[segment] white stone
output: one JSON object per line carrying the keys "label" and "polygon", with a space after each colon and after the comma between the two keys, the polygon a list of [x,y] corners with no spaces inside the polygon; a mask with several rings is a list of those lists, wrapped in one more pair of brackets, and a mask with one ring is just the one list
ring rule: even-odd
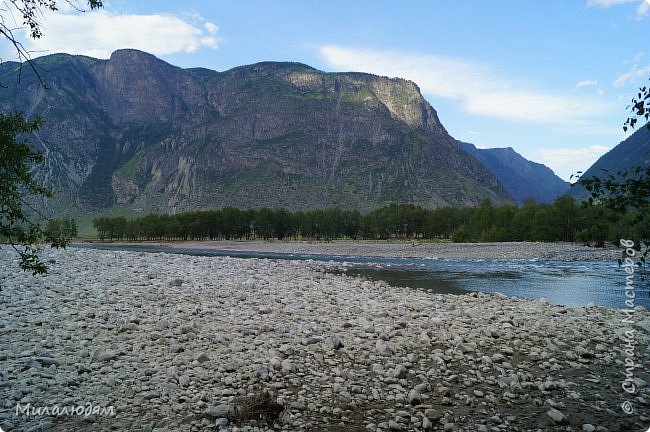
{"label": "white stone", "polygon": [[562,412],[554,408],[551,408],[550,410],[546,412],[546,415],[556,424],[562,424],[566,422],[566,418]]}

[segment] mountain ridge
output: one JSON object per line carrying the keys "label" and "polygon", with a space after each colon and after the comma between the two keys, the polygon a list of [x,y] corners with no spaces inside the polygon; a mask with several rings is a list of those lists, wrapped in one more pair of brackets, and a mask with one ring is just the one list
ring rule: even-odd
{"label": "mountain ridge", "polygon": [[[642,167],[646,167],[650,165],[650,130],[644,125],[609,151],[603,155],[582,174],[581,178],[586,179],[597,177],[603,179],[609,176],[610,174],[616,176],[619,171],[629,171],[638,166]],[[575,184],[571,189],[569,194],[574,197],[581,200],[587,199],[590,195],[588,191],[581,185]]]}
{"label": "mountain ridge", "polygon": [[538,203],[549,203],[569,191],[570,183],[561,179],[547,166],[526,159],[510,147],[504,148],[479,149],[474,144],[458,141],[461,148],[479,160],[495,175],[518,204],[522,204],[527,198],[532,198]]}
{"label": "mountain ridge", "polygon": [[263,62],[219,72],[199,68],[181,69],[138,50],[117,50],[106,60],[55,54],[33,60],[48,88],[44,88],[31,70],[23,66],[21,80],[14,82],[17,64],[4,63],[0,68],[0,110],[18,109],[31,115],[42,114],[46,122],[32,141],[49,156],[37,175],[59,191],[58,207],[74,206],[91,213],[118,205],[139,211],[174,212],[231,205],[244,208],[285,207],[294,210],[320,208],[334,205],[366,211],[391,202],[410,202],[428,207],[475,205],[487,198],[498,204],[511,201],[509,196],[486,166],[459,149],[415,84],[404,79],[379,77],[371,74],[323,72],[303,64],[287,62]]}

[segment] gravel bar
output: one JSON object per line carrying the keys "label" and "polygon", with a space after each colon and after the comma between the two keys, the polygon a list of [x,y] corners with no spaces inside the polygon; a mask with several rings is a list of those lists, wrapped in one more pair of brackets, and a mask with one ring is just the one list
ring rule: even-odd
{"label": "gravel bar", "polygon": [[127,242],[97,243],[117,246],[144,245],[166,246],[172,248],[203,249],[244,252],[257,252],[330,255],[409,258],[495,259],[540,259],[570,261],[583,260],[615,260],[621,256],[621,249],[611,245],[606,248],[595,248],[573,243],[551,242],[547,243],[537,242],[454,243],[444,242],[437,243],[423,242],[335,241],[331,242],[303,241],[188,241],[186,242]]}
{"label": "gravel bar", "polygon": [[[6,248],[0,250],[0,427],[6,431],[334,431],[645,431],[650,425],[650,392],[648,385],[650,313],[640,306],[626,311],[593,306],[570,308],[538,301],[477,293],[462,295],[437,294],[329,272],[336,264],[320,262],[197,256],[73,248],[42,251],[51,271],[44,277],[18,271],[18,255]],[[424,253],[485,253],[484,246],[371,244],[381,254],[413,249]],[[499,244],[499,254],[518,254],[537,246],[537,253],[576,253],[571,245]],[[357,245],[332,243],[342,253],[357,254]],[[283,247],[309,250],[313,245],[292,244]]]}

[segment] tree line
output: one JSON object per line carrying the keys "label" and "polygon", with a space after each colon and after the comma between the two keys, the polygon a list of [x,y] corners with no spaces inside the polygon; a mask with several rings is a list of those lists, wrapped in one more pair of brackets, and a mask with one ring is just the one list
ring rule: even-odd
{"label": "tree line", "polygon": [[48,220],[45,226],[44,231],[46,238],[62,238],[67,240],[72,239],[77,237],[78,233],[78,228],[75,220],[71,218],[72,219],[52,219]]}
{"label": "tree line", "polygon": [[285,209],[272,209],[268,208],[244,210],[232,207],[215,210],[195,211],[171,215],[151,214],[136,218],[116,217],[97,217],[92,222],[101,240],[175,240],[294,239],[324,240],[345,239],[382,240],[393,239],[449,239],[458,242],[493,241],[552,241],[585,242],[650,237],[650,217],[645,213],[636,211],[620,214],[606,208],[582,205],[569,196],[562,196],[550,204],[538,204],[532,199],[526,200],[522,206],[510,205],[494,206],[488,199],[477,207],[428,209],[412,204],[391,204],[365,214],[355,210],[343,210],[339,208],[291,212]]}

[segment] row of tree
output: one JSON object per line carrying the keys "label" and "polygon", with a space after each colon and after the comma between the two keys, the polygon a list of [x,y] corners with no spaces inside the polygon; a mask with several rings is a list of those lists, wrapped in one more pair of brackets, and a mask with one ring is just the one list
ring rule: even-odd
{"label": "row of tree", "polygon": [[78,233],[78,229],[75,219],[50,219],[45,226],[44,231],[46,238],[55,238],[72,239],[77,237]]}
{"label": "row of tree", "polygon": [[531,198],[520,207],[513,205],[494,206],[488,199],[476,208],[451,208],[426,209],[412,204],[392,204],[363,215],[359,211],[334,208],[320,210],[291,212],[284,209],[243,210],[228,206],[219,210],[199,211],[168,215],[149,214],[132,220],[125,217],[97,217],[93,222],[100,239],[139,240],[303,239],[325,240],[340,239],[451,239],[458,242],[485,241],[587,241],[614,240],[621,238],[648,238],[650,233],[650,217],[640,212],[616,213],[605,208],[582,206],[569,196],[562,196],[550,204],[536,204]]}

